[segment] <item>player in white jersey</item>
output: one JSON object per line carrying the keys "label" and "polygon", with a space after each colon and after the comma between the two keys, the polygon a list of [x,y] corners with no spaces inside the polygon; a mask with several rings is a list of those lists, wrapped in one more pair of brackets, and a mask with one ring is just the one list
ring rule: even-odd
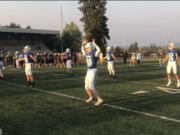
{"label": "player in white jersey", "polygon": [[16,68],[18,70],[20,70],[20,67],[18,59],[19,57],[19,52],[17,51],[15,52],[15,56]]}
{"label": "player in white jersey", "polygon": [[114,65],[114,61],[115,57],[111,50],[111,47],[107,47],[106,50],[106,57],[105,55],[104,59],[107,59],[107,68],[109,72],[109,75],[113,77],[114,78],[115,78],[115,74]]}
{"label": "player in white jersey", "polygon": [[88,69],[87,72],[85,79],[85,88],[87,93],[89,97],[86,101],[88,103],[92,101],[93,101],[93,93],[97,99],[97,102],[94,104],[97,106],[103,103],[103,101],[101,97],[99,95],[95,88],[95,84],[97,71],[97,63],[98,57],[100,53],[100,49],[98,45],[95,42],[95,40],[91,41],[93,42],[88,42],[88,40],[89,39],[85,38],[82,43],[82,45],[81,49],[83,54],[86,58],[87,65]]}
{"label": "player in white jersey", "polygon": [[140,67],[142,56],[142,55],[139,50],[137,53],[137,65],[139,65]]}
{"label": "player in white jersey", "polygon": [[33,62],[37,60],[36,59],[31,52],[31,50],[30,46],[25,46],[23,52],[24,50],[24,57],[22,58],[17,59],[20,61],[24,60],[22,61],[25,61],[25,72],[27,80],[27,83],[28,87],[34,87],[35,83],[34,84],[34,79],[32,74]]}
{"label": "player in white jersey", "polygon": [[178,52],[176,48],[175,48],[173,43],[169,43],[171,44],[168,44],[168,48],[166,57],[163,61],[164,64],[167,60],[168,61],[167,68],[167,73],[168,81],[167,86],[170,86],[171,84],[172,83],[170,74],[172,69],[173,69],[173,71],[177,81],[177,87],[180,87],[180,82],[177,72],[177,65],[176,61],[177,61],[179,65],[180,62],[178,56]]}
{"label": "player in white jersey", "polygon": [[72,56],[71,52],[69,48],[67,48],[65,52],[66,60],[67,73],[70,75],[72,75]]}

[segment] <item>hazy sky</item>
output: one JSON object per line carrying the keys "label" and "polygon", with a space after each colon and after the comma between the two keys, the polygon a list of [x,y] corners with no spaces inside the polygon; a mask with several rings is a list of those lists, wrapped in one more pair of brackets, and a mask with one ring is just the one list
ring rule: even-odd
{"label": "hazy sky", "polygon": [[[138,41],[140,46],[145,46],[154,43],[161,45],[165,44],[169,36],[172,42],[180,43],[180,1],[161,1],[157,2],[147,1],[108,1],[107,8],[107,12],[106,16],[110,19],[108,21],[108,25],[110,32],[111,41],[110,39],[109,43],[113,45],[119,44],[120,46],[129,45],[131,42]],[[9,24],[10,22],[14,22],[24,27],[30,24],[34,28],[41,29],[45,29],[60,30],[60,1],[35,1],[29,2],[31,1],[6,1],[0,1],[0,24],[3,25]],[[64,24],[69,23],[73,20],[80,28],[83,32],[83,27],[81,22],[79,20],[82,16],[82,14],[78,8],[81,5],[78,5],[78,1],[63,1],[63,16]]]}

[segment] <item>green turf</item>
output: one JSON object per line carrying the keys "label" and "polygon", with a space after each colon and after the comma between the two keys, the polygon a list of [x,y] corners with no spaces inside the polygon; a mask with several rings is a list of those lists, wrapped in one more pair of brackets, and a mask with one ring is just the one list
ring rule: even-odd
{"label": "green turf", "polygon": [[[34,91],[28,88],[15,86],[8,83],[7,82],[23,85],[25,85],[25,78],[24,71],[16,71],[14,68],[10,67],[4,71],[7,81],[0,81],[0,127],[3,131],[3,135],[180,135],[180,123],[172,122],[125,111],[112,108],[105,106],[96,107],[92,104],[86,104],[85,102],[56,95],[54,95],[42,92]],[[156,87],[165,85],[167,83],[166,76],[166,70],[165,66],[160,68],[157,60],[155,61],[147,60],[149,61],[144,61],[142,66],[134,68],[125,65],[120,62],[115,63],[117,78],[114,80],[108,77],[107,72],[106,65],[97,67],[99,68],[96,86],[97,89],[100,93],[107,104],[124,107],[140,111],[161,115],[180,120],[180,94],[174,94],[176,95],[169,94],[157,89]],[[75,66],[73,69],[74,75],[71,77],[68,76],[65,69],[47,68],[34,69],[34,75],[36,82],[36,88],[65,94],[82,98],[87,98],[84,88],[84,79],[86,72],[86,66]],[[140,90],[148,91],[150,93],[136,95],[132,95],[133,92],[139,91]],[[176,88],[174,84],[171,88]]]}

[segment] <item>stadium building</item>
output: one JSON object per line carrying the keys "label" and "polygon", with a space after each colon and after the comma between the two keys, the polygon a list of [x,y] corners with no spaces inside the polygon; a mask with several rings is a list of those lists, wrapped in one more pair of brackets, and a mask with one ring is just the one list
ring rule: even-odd
{"label": "stadium building", "polygon": [[49,41],[57,40],[59,37],[60,36],[59,31],[49,30],[30,29],[16,28],[14,28],[0,27],[0,49],[6,52],[9,51],[13,52],[17,51],[22,52],[23,47],[26,45],[30,45],[34,53],[47,51],[45,52],[50,52],[52,51],[49,46],[52,46],[49,44]]}

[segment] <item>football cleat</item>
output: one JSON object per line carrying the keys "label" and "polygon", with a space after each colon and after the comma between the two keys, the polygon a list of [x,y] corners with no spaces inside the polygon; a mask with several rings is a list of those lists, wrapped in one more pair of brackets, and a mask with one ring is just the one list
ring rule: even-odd
{"label": "football cleat", "polygon": [[91,96],[90,98],[86,100],[86,103],[88,103],[93,101],[93,98]]}
{"label": "football cleat", "polygon": [[97,106],[101,105],[103,102],[103,100],[102,99],[98,99],[98,101],[93,105]]}
{"label": "football cleat", "polygon": [[177,85],[177,87],[180,87],[180,82],[178,82]]}
{"label": "football cleat", "polygon": [[165,86],[170,86],[171,85],[171,81],[168,81],[167,85]]}

